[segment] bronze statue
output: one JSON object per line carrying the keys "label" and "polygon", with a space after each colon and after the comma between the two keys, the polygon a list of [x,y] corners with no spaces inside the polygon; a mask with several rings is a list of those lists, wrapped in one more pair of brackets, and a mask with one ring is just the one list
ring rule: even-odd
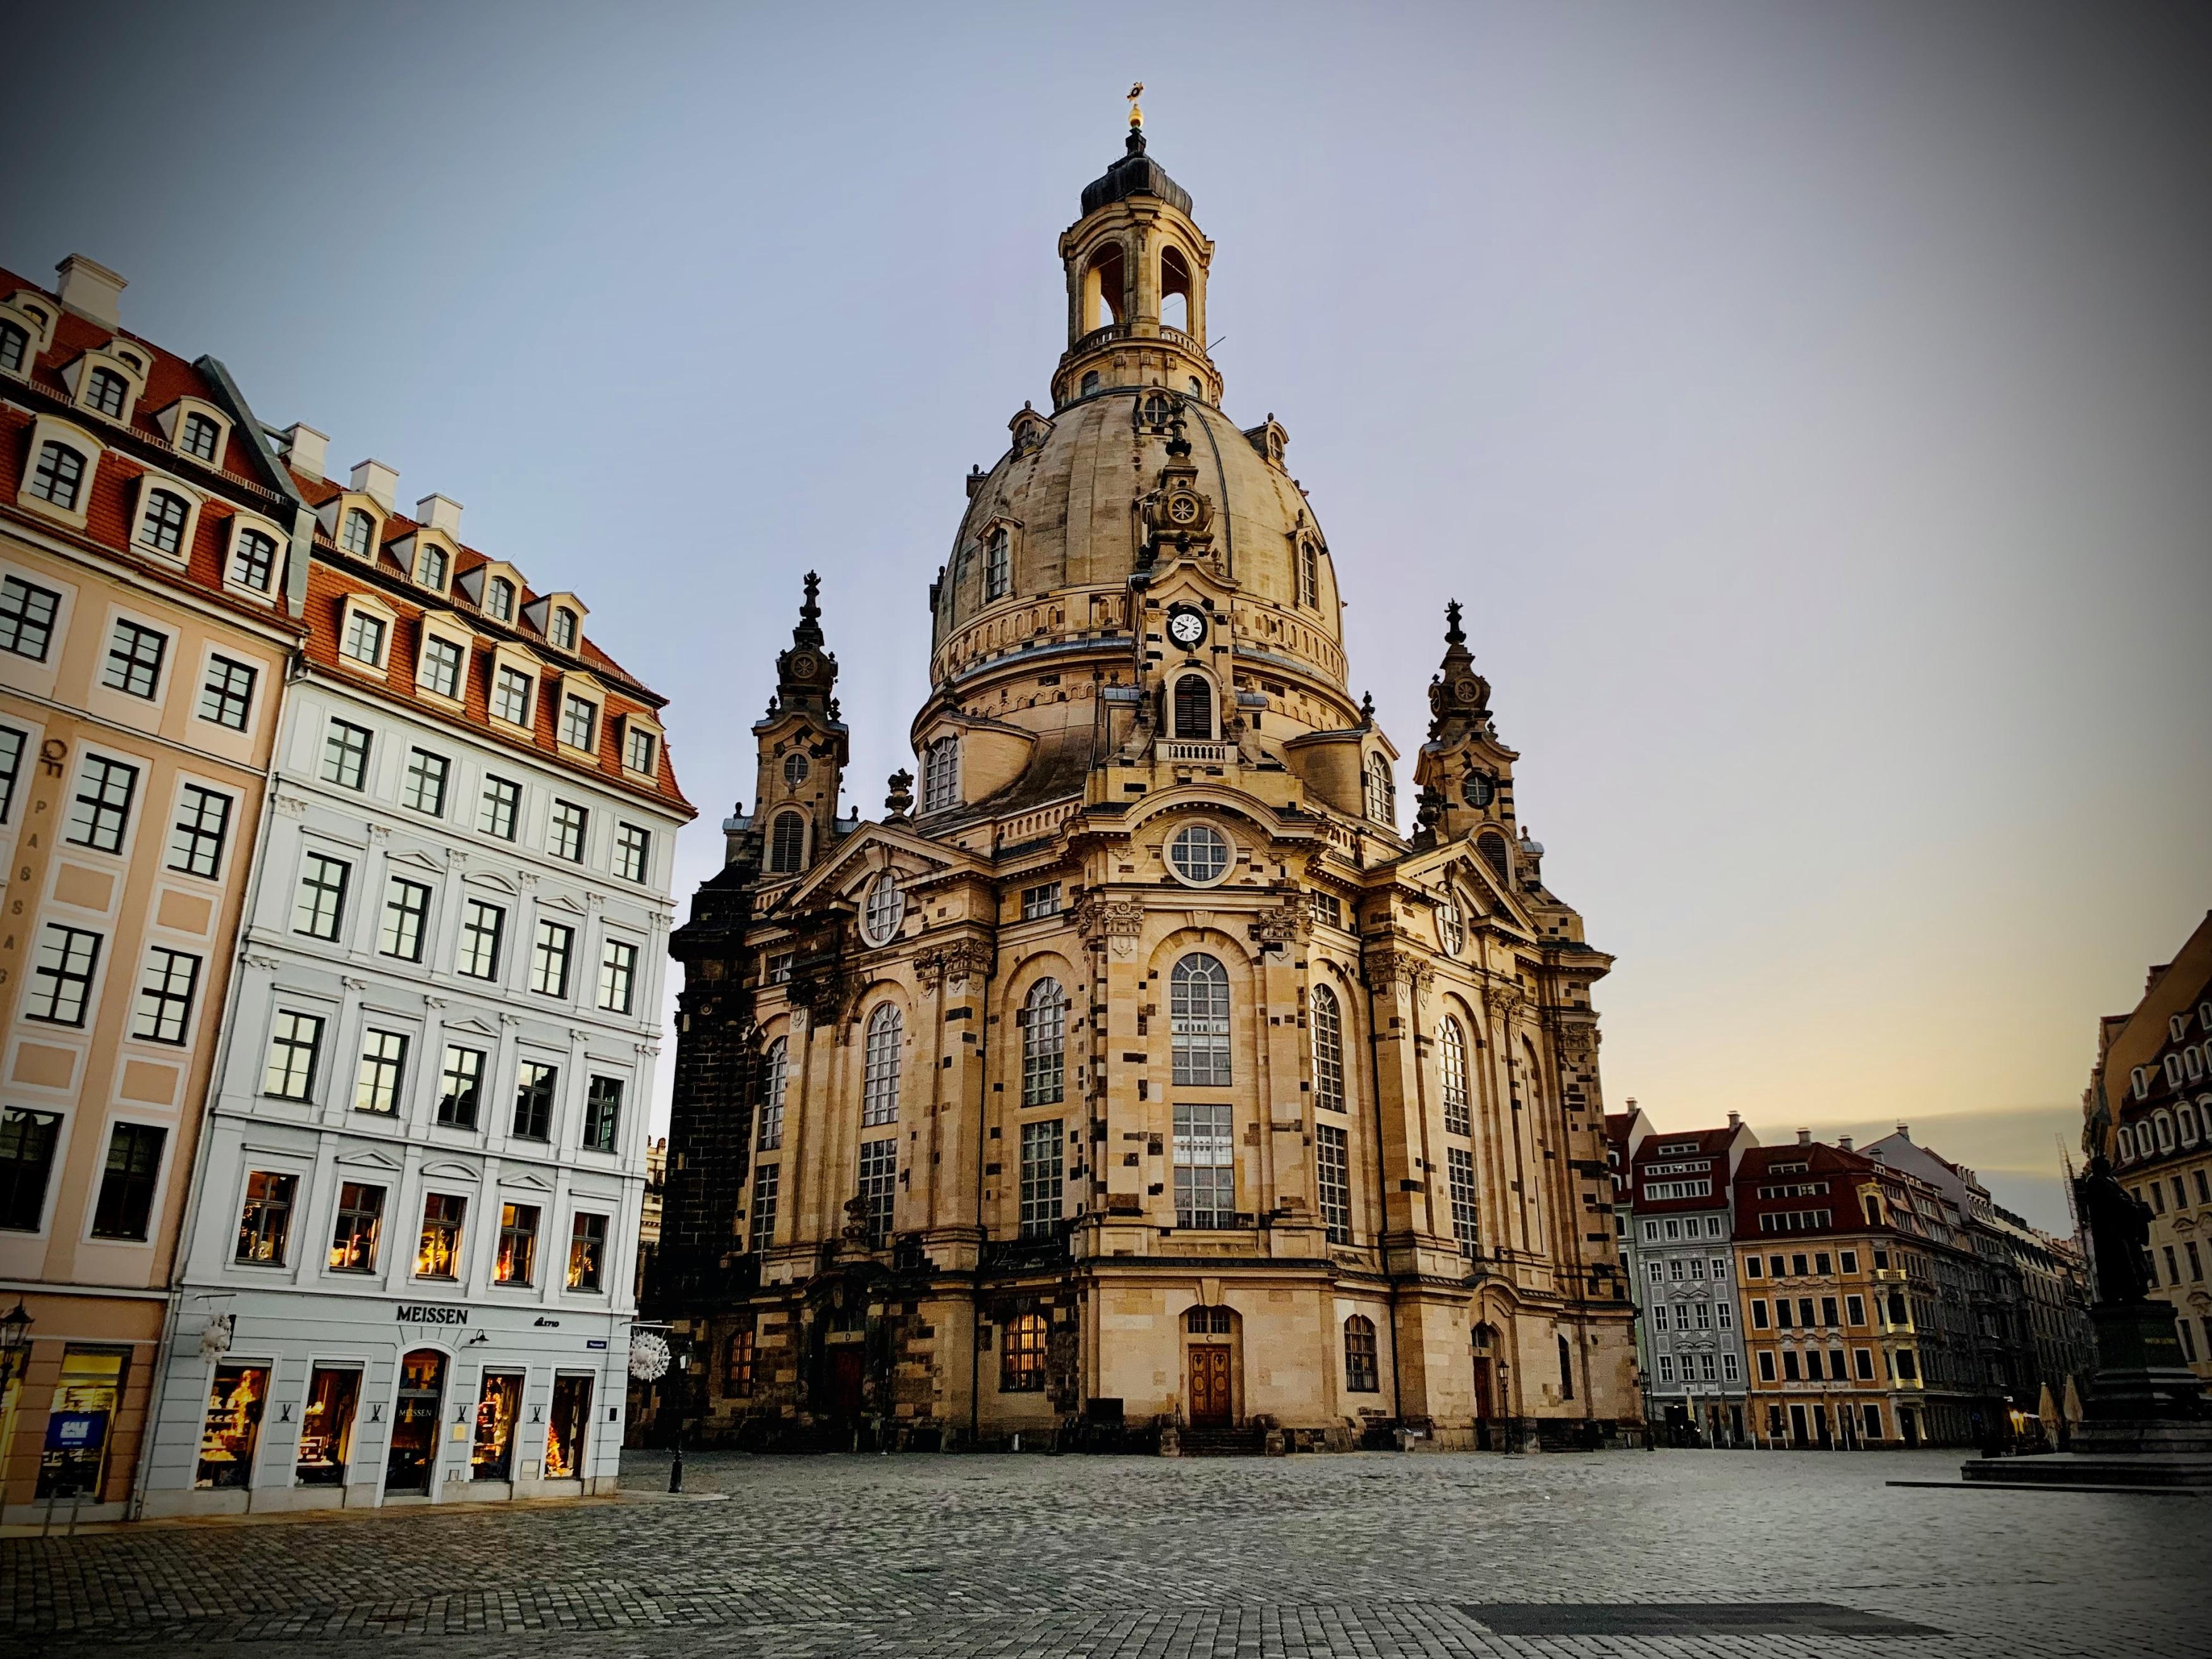
{"label": "bronze statue", "polygon": [[2107,1159],[2100,1153],[2092,1158],[2087,1171],[2075,1180],[2075,1202],[2088,1233],[2094,1259],[2099,1304],[2108,1306],[2144,1302],[2148,1285],[2143,1264],[2149,1245],[2151,1208],[2127,1191],[2114,1174]]}

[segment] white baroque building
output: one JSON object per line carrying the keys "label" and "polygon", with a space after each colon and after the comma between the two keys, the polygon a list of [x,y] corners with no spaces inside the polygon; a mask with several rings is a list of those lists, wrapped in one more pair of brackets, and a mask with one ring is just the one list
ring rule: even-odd
{"label": "white baroque building", "polygon": [[458,505],[432,495],[410,518],[393,510],[391,470],[364,462],[344,488],[321,477],[323,439],[301,427],[283,434],[303,507],[316,519],[305,652],[294,661],[190,1214],[141,1493],[142,1513],[169,1514],[591,1493],[616,1485],[666,946],[674,833],[690,815],[668,764],[654,696],[589,642],[573,594],[533,595],[517,571],[459,543]]}

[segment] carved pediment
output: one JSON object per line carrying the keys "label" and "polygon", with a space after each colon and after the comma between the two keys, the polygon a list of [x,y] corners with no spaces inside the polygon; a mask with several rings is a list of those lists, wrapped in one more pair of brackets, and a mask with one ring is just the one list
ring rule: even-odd
{"label": "carved pediment", "polygon": [[488,870],[471,871],[463,879],[466,886],[486,888],[511,896],[519,894],[520,889],[513,880],[495,872]]}
{"label": "carved pediment", "polygon": [[502,1173],[498,1184],[502,1189],[510,1188],[549,1194],[552,1189],[551,1183],[533,1172],[526,1171],[515,1174]]}
{"label": "carved pediment", "polygon": [[443,860],[419,849],[410,848],[404,851],[396,851],[387,855],[386,863],[392,866],[415,868],[440,873],[447,867]]}
{"label": "carved pediment", "polygon": [[380,1152],[370,1148],[337,1155],[333,1162],[341,1167],[365,1169],[386,1172],[397,1172],[401,1166],[397,1161]]}
{"label": "carved pediment", "polygon": [[426,1179],[476,1182],[481,1179],[482,1171],[475,1165],[448,1159],[427,1162],[422,1167],[422,1173]]}

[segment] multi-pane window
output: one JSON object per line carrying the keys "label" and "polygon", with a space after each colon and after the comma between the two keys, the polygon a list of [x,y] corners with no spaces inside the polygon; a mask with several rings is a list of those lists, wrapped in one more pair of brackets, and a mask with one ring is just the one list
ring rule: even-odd
{"label": "multi-pane window", "polygon": [[220,654],[211,656],[198,710],[199,718],[233,730],[242,731],[246,729],[257,676],[255,668]]}
{"label": "multi-pane window", "polygon": [[137,534],[137,542],[165,555],[174,556],[180,550],[190,510],[184,498],[169,490],[154,489],[148,491]]}
{"label": "multi-pane window", "polygon": [[757,1352],[757,1335],[751,1328],[744,1328],[732,1333],[727,1346],[724,1378],[724,1391],[726,1397],[748,1398],[753,1391]]}
{"label": "multi-pane window", "polygon": [[1376,1328],[1372,1321],[1362,1315],[1354,1315],[1346,1319],[1344,1328],[1346,1390],[1354,1393],[1372,1393],[1379,1391],[1378,1348]]}
{"label": "multi-pane window", "polygon": [[102,942],[101,936],[91,931],[49,923],[40,934],[25,1013],[28,1018],[71,1026],[82,1026]]}
{"label": "multi-pane window", "polygon": [[279,1098],[304,1101],[310,1097],[325,1022],[319,1017],[282,1009],[274,1017],[270,1052],[264,1073],[264,1093]]}
{"label": "multi-pane window", "polygon": [[655,747],[653,733],[640,726],[629,726],[625,730],[624,763],[629,769],[641,773],[651,773],[653,769]]}
{"label": "multi-pane window", "polygon": [[947,736],[930,744],[924,751],[922,807],[925,811],[940,811],[960,804],[959,748],[957,738]]}
{"label": "multi-pane window", "polygon": [[541,919],[537,925],[532,951],[531,987],[534,992],[559,999],[567,995],[569,963],[574,939],[574,929]]}
{"label": "multi-pane window", "polygon": [[770,986],[787,984],[792,981],[793,972],[794,951],[769,952],[765,959],[764,982]]}
{"label": "multi-pane window", "polygon": [[379,665],[382,663],[388,627],[383,617],[362,609],[356,608],[350,611],[339,647],[343,655],[369,665]]}
{"label": "multi-pane window", "polygon": [[624,1091],[623,1080],[617,1078],[593,1075],[588,1079],[581,1145],[586,1150],[610,1152],[616,1151]]}
{"label": "multi-pane window", "polygon": [[779,1149],[782,1143],[787,1093],[789,1076],[789,1053],[787,1039],[779,1036],[767,1047],[763,1056],[762,1084],[757,1148],[763,1152]]}
{"label": "multi-pane window", "polygon": [[878,1249],[888,1242],[893,1224],[896,1187],[897,1141],[893,1138],[862,1142],[859,1153],[859,1195],[865,1206],[868,1248]]}
{"label": "multi-pane window", "polygon": [[40,662],[46,659],[60,600],[60,594],[11,575],[0,580],[0,649]]}
{"label": "multi-pane window", "polygon": [[214,419],[198,413],[188,413],[185,418],[179,432],[179,447],[198,459],[212,462],[216,459],[220,439],[220,429]]}
{"label": "multi-pane window", "polygon": [[1002,1392],[1040,1392],[1045,1387],[1048,1323],[1043,1313],[1031,1312],[1017,1316],[1005,1325],[1001,1342],[1001,1370],[1000,1386]]}
{"label": "multi-pane window", "polygon": [[26,493],[66,512],[76,510],[82,492],[86,465],[83,455],[75,448],[51,440],[43,445]]}
{"label": "multi-pane window", "polygon": [[380,950],[383,954],[412,962],[422,961],[432,894],[429,885],[397,877],[390,882],[380,934]]}
{"label": "multi-pane window", "polygon": [[1021,913],[1023,920],[1034,920],[1058,915],[1060,909],[1061,884],[1058,881],[1030,887],[1024,890],[1021,896]]}
{"label": "multi-pane window", "polygon": [[645,828],[626,823],[617,824],[614,847],[614,872],[618,878],[641,883],[647,880],[649,865],[650,834]]}
{"label": "multi-pane window", "polygon": [[1227,872],[1231,849],[1227,838],[1209,824],[1188,825],[1174,836],[1169,847],[1169,859],[1176,872],[1186,880],[1198,884],[1218,880]]}
{"label": "multi-pane window", "polygon": [[780,1163],[767,1163],[755,1166],[749,1224],[749,1249],[755,1253],[764,1251],[773,1244],[780,1183]]}
{"label": "multi-pane window", "polygon": [[1020,1151],[1019,1227],[1024,1237],[1038,1236],[1053,1232],[1062,1217],[1064,1166],[1061,1119],[1022,1125]]}
{"label": "multi-pane window", "polygon": [[450,761],[446,757],[419,749],[411,749],[403,783],[402,803],[409,808],[434,817],[442,817],[450,772]]}
{"label": "multi-pane window", "polygon": [[185,1041],[201,961],[198,957],[161,947],[150,950],[133,1016],[131,1034],[137,1038],[179,1045]]}
{"label": "multi-pane window", "polygon": [[1449,1191],[1453,1232],[1462,1255],[1472,1261],[1479,1255],[1479,1224],[1474,1157],[1470,1149],[1461,1147],[1446,1148]]}
{"label": "multi-pane window", "polygon": [[532,684],[529,675],[511,665],[499,665],[495,677],[491,710],[496,717],[511,724],[527,725]]}
{"label": "multi-pane window", "polygon": [[457,970],[464,975],[489,981],[498,976],[504,919],[503,909],[485,901],[471,898],[465,902],[457,957]]}
{"label": "multi-pane window", "polygon": [[0,1231],[36,1231],[43,1218],[44,1201],[58,1146],[61,1115],[8,1106],[0,1109]]}
{"label": "multi-pane window", "polygon": [[339,937],[349,868],[343,861],[319,853],[307,853],[304,858],[295,913],[295,931],[313,938],[334,942]]}
{"label": "multi-pane window", "polygon": [[20,372],[29,359],[29,336],[24,329],[14,323],[0,322],[0,369],[12,373]]}
{"label": "multi-pane window", "polygon": [[1310,1017],[1314,1071],[1313,1091],[1316,1106],[1341,1113],[1346,1107],[1341,1007],[1334,990],[1325,984],[1314,987],[1311,999]]}
{"label": "multi-pane window", "polygon": [[579,1212],[574,1216],[566,1282],[568,1290],[598,1292],[603,1286],[609,1218],[603,1214]]}
{"label": "multi-pane window", "polygon": [[364,1032],[362,1050],[357,1068],[355,1109],[360,1111],[390,1115],[398,1112],[409,1039],[401,1033],[372,1029]]}
{"label": "multi-pane window", "polygon": [[417,577],[422,585],[442,591],[445,586],[449,557],[443,549],[426,542],[422,546],[418,562]]}
{"label": "multi-pane window", "polygon": [[535,1259],[540,1212],[536,1206],[506,1204],[501,1206],[501,1217],[494,1274],[495,1283],[527,1286],[534,1282]]}
{"label": "multi-pane window", "polygon": [[872,1013],[866,1025],[863,1079],[862,1126],[871,1127],[896,1122],[898,1116],[901,1079],[901,1052],[902,1045],[902,1012],[894,1003],[881,1003]]}
{"label": "multi-pane window", "polygon": [[96,1201],[91,1231],[94,1237],[142,1242],[148,1238],[154,1197],[168,1132],[164,1127],[120,1121],[113,1126]]}
{"label": "multi-pane window", "polygon": [[550,637],[553,644],[564,649],[574,649],[578,639],[578,619],[575,612],[565,607],[557,607],[553,611]]}
{"label": "multi-pane window", "polygon": [[101,679],[103,685],[136,697],[152,699],[158,686],[168,635],[124,618],[114,623]]}
{"label": "multi-pane window", "polygon": [[466,1201],[463,1196],[433,1193],[426,1195],[415,1267],[416,1277],[450,1279],[459,1277]]}
{"label": "multi-pane window", "polygon": [[233,545],[230,574],[231,582],[258,592],[268,592],[273,581],[276,558],[276,544],[270,535],[250,527],[242,526],[237,531]]}
{"label": "multi-pane window", "polygon": [[1342,927],[1342,910],[1340,900],[1335,896],[1316,891],[1308,895],[1313,920],[1317,923],[1334,927]]}
{"label": "multi-pane window", "polygon": [[522,792],[519,783],[494,776],[487,776],[479,815],[479,830],[510,842],[515,839]]}
{"label": "multi-pane window", "polygon": [[436,1115],[438,1126],[472,1130],[477,1124],[487,1060],[485,1051],[450,1044],[445,1048],[441,1073]]}
{"label": "multi-pane window", "polygon": [[514,585],[504,577],[493,576],[488,584],[486,608],[494,617],[504,621],[512,621],[514,612],[516,590]]}
{"label": "multi-pane window", "polygon": [[326,737],[321,775],[324,781],[349,789],[360,790],[364,784],[372,738],[370,731],[348,721],[331,720]]}
{"label": "multi-pane window", "polygon": [[424,640],[419,665],[419,680],[422,687],[439,696],[457,700],[460,696],[465,654],[463,647],[456,641],[433,635]]}
{"label": "multi-pane window", "polygon": [[329,1271],[368,1273],[374,1272],[386,1193],[385,1187],[346,1181],[341,1184],[327,1263]]}
{"label": "multi-pane window", "polygon": [[1066,1000],[1056,980],[1047,978],[1039,981],[1029,992],[1020,1013],[1023,1041],[1023,1104],[1026,1107],[1060,1102],[1064,1098]]}
{"label": "multi-pane window", "polygon": [[294,1175],[254,1170],[248,1176],[234,1259],[242,1263],[282,1266],[285,1263],[297,1181]]}
{"label": "multi-pane window", "polygon": [[1318,554],[1315,544],[1310,542],[1301,542],[1299,548],[1299,603],[1309,609],[1317,609],[1319,605],[1318,590]]}
{"label": "multi-pane window", "polygon": [[1440,908],[1438,913],[1439,939],[1447,953],[1455,956],[1460,955],[1465,945],[1465,926],[1462,911],[1456,901],[1448,900]]}
{"label": "multi-pane window", "polygon": [[1468,1053],[1464,1030],[1456,1018],[1448,1015],[1440,1022],[1438,1043],[1440,1082],[1445,1133],[1466,1137],[1471,1134],[1471,1115],[1469,1101]]}
{"label": "multi-pane window", "polygon": [[541,1140],[550,1139],[552,1111],[558,1078],[557,1066],[540,1062],[525,1061],[519,1067],[511,1132],[517,1138]]}
{"label": "multi-pane window", "polygon": [[343,551],[356,556],[367,556],[372,550],[375,534],[375,521],[369,513],[359,507],[348,509],[343,523],[341,544]]}
{"label": "multi-pane window", "polygon": [[1235,1178],[1231,1105],[1225,1103],[1177,1103],[1174,1109],[1174,1183],[1177,1226],[1188,1228],[1224,1228],[1234,1224]]}
{"label": "multi-pane window", "polygon": [[566,696],[563,701],[560,740],[566,746],[589,750],[595,746],[598,712],[596,705],[582,696],[572,693]]}
{"label": "multi-pane window", "polygon": [[769,868],[771,873],[790,873],[799,872],[804,866],[805,823],[803,816],[796,811],[787,811],[776,815],[771,828]]}
{"label": "multi-pane window", "polygon": [[128,384],[121,374],[101,367],[92,371],[86,384],[85,404],[95,412],[112,419],[120,418],[128,393]]}
{"label": "multi-pane window", "polygon": [[1010,550],[1008,532],[1002,527],[993,530],[987,545],[985,564],[985,599],[987,602],[1006,597],[1010,587]]}
{"label": "multi-pane window", "polygon": [[1321,1216],[1331,1243],[1348,1243],[1352,1242],[1347,1132],[1343,1128],[1325,1123],[1316,1127],[1316,1150]]}
{"label": "multi-pane window", "polygon": [[1365,772],[1364,815],[1370,821],[1388,826],[1395,824],[1395,786],[1387,760],[1380,755],[1370,756]]}
{"label": "multi-pane window", "polygon": [[550,820],[548,853],[552,856],[577,862],[583,860],[588,815],[585,807],[556,799],[553,804]]}
{"label": "multi-pane window", "polygon": [[628,941],[611,939],[605,941],[599,974],[599,1006],[604,1010],[626,1014],[633,1012],[638,946]]}
{"label": "multi-pane window", "polygon": [[88,756],[81,770],[77,792],[73,799],[65,838],[70,842],[105,852],[120,852],[138,775],[137,767],[95,755]]}
{"label": "multi-pane window", "polygon": [[1230,1036],[1230,992],[1227,970],[1217,958],[1206,953],[1193,953],[1178,959],[1171,973],[1170,996],[1172,1078],[1176,1086],[1228,1086],[1231,1083]]}
{"label": "multi-pane window", "polygon": [[167,868],[203,877],[215,877],[219,872],[231,806],[230,797],[190,782],[181,788],[179,814],[173,824],[168,850]]}
{"label": "multi-pane window", "polygon": [[890,941],[896,935],[905,915],[905,898],[902,888],[894,871],[884,870],[876,876],[867,890],[862,909],[862,932],[866,943],[878,946]]}

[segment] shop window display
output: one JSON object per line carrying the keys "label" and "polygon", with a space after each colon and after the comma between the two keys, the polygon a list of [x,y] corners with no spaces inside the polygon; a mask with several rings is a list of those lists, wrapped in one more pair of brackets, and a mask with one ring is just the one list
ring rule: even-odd
{"label": "shop window display", "polygon": [[593,1378],[584,1375],[560,1375],[555,1378],[545,1449],[545,1474],[548,1479],[580,1479],[583,1474],[586,1438],[589,1423]]}
{"label": "shop window display", "polygon": [[439,1423],[447,1357],[435,1350],[416,1350],[403,1358],[388,1452],[386,1492],[428,1494],[437,1458]]}
{"label": "shop window display", "polygon": [[359,1369],[317,1366],[313,1372],[303,1410],[295,1478],[300,1486],[343,1486],[349,1450],[350,1437],[360,1389],[362,1374]]}
{"label": "shop window display", "polygon": [[473,1480],[507,1481],[512,1478],[514,1440],[524,1379],[520,1374],[486,1372],[483,1379],[477,1408],[471,1464]]}
{"label": "shop window display", "polygon": [[226,1364],[216,1367],[205,1414],[195,1485],[201,1489],[243,1489],[252,1485],[254,1454],[268,1390],[270,1370],[266,1365]]}
{"label": "shop window display", "polygon": [[81,1498],[92,1502],[100,1502],[111,1434],[124,1380],[125,1354],[72,1347],[65,1352],[62,1371],[54,1391],[35,1492],[37,1499]]}

